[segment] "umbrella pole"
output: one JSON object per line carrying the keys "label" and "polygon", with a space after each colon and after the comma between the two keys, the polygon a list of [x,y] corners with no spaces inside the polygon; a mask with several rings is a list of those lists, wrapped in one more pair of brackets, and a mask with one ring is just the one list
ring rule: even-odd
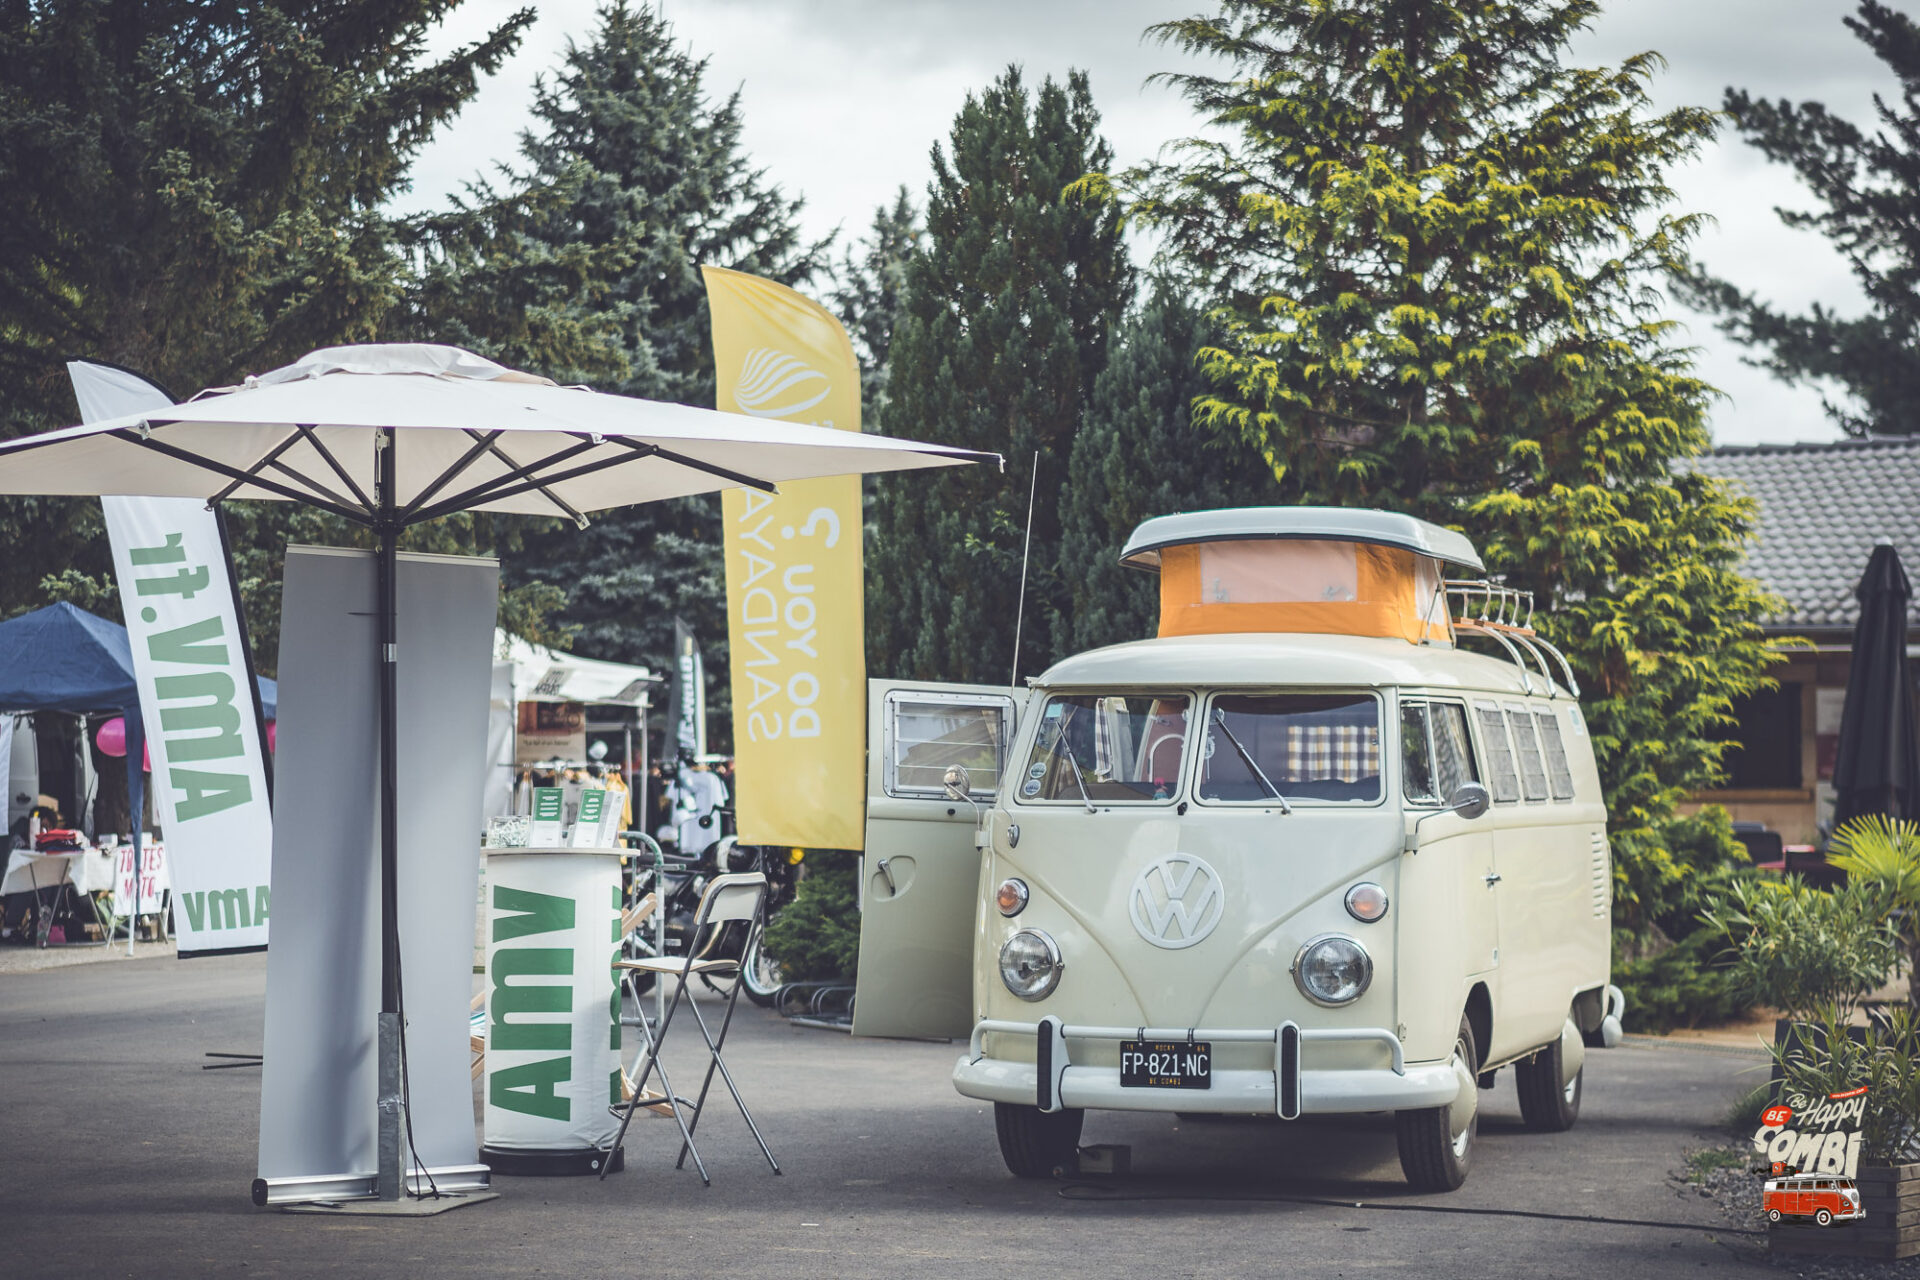
{"label": "umbrella pole", "polygon": [[381,1005],[378,1020],[377,1064],[377,1188],[380,1201],[399,1201],[402,1188],[401,1149],[402,1108],[404,1104],[397,890],[397,545],[399,529],[394,519],[394,432],[389,428],[382,433],[377,459],[378,549],[377,560],[380,733],[380,775]]}

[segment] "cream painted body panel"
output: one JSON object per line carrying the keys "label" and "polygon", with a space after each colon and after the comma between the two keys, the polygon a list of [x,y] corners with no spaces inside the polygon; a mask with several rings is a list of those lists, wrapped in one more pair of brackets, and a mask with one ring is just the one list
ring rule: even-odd
{"label": "cream painted body panel", "polygon": [[[1493,1026],[1483,1066],[1510,1061],[1559,1038],[1575,993],[1605,986],[1611,961],[1604,809],[1589,742],[1574,699],[1534,675],[1529,686],[1513,663],[1452,649],[1346,636],[1232,635],[1145,641],[1066,659],[1038,680],[989,820],[974,909],[973,1017],[1031,1023],[1051,1014],[1067,1025],[1258,1030],[1291,1021],[1303,1028],[1384,1028],[1400,1038],[1408,1065],[1445,1062],[1470,992],[1485,987]],[[1376,805],[1297,805],[1292,816],[1265,805],[1196,802],[1192,788],[1199,733],[1190,731],[1181,794],[1163,803],[1098,805],[1020,801],[1014,791],[1048,693],[1156,691],[1161,692],[1372,690],[1381,697],[1383,797]],[[1574,782],[1573,800],[1495,805],[1477,821],[1442,813],[1421,826],[1417,852],[1402,852],[1411,824],[1434,809],[1404,806],[1399,786],[1398,701],[1404,694],[1491,701],[1557,717]],[[1132,924],[1128,896],[1144,867],[1173,852],[1200,857],[1220,876],[1227,897],[1218,927],[1198,945],[1172,951],[1147,941]],[[1307,1000],[1292,980],[1291,961],[1305,940],[1324,932],[1343,932],[1362,943],[1375,966],[1370,988],[1348,1006],[1326,1009]],[[997,970],[1000,947],[1019,928],[1040,928],[1056,939],[1065,962],[1060,984],[1049,996],[1030,1003],[1008,993]],[[1312,1044],[1307,1068],[1380,1069],[1389,1057],[1381,1043]],[[1343,909],[1345,890],[1361,879],[1382,884],[1391,902],[1384,920],[1361,924]],[[989,1031],[982,1039],[982,1062],[1033,1063],[1033,1037]],[[1217,1044],[1215,1070],[1274,1070],[1270,1045]],[[1004,919],[991,904],[994,888],[1009,874],[1027,881],[1032,900],[1016,919]],[[1115,1042],[1068,1039],[1073,1065],[1118,1068]],[[1484,780],[1490,766],[1475,723],[1476,754]]]}

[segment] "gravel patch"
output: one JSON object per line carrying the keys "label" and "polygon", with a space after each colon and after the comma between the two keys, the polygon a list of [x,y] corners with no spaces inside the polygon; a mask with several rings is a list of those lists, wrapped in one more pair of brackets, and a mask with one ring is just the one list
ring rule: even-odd
{"label": "gravel patch", "polygon": [[[1765,1231],[1767,1225],[1762,1211],[1764,1177],[1751,1171],[1752,1148],[1745,1139],[1688,1152],[1689,1168],[1673,1175],[1676,1183],[1718,1203],[1730,1226],[1742,1229]],[[1775,1255],[1768,1249],[1763,1235],[1721,1240],[1731,1252],[1768,1267],[1775,1275],[1813,1280],[1920,1280],[1920,1257],[1898,1260],[1812,1257],[1804,1255]]]}
{"label": "gravel patch", "polygon": [[[80,964],[122,962],[130,959],[124,939],[108,947],[97,945],[65,945],[40,948],[28,945],[0,945],[0,975],[34,972]],[[175,943],[171,940],[156,942],[136,942],[133,959],[171,958],[175,953]]]}

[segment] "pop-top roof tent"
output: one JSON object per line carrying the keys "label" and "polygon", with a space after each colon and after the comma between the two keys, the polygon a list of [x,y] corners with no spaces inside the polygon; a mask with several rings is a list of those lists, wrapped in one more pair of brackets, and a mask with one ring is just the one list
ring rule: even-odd
{"label": "pop-top roof tent", "polygon": [[1160,574],[1160,637],[1237,633],[1315,633],[1397,638],[1415,644],[1452,645],[1459,634],[1481,634],[1498,643],[1523,670],[1537,666],[1551,692],[1554,679],[1543,655],[1552,654],[1570,691],[1578,686],[1564,657],[1531,629],[1531,596],[1482,581],[1448,580],[1448,566],[1484,573],[1485,566],[1468,537],[1412,516],[1376,510],[1300,506],[1222,509],[1148,519],[1135,530],[1121,554],[1121,564]]}

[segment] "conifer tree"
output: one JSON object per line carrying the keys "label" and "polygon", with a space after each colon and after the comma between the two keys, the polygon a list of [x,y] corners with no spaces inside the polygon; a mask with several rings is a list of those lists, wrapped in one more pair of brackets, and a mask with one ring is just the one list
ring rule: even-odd
{"label": "conifer tree", "polygon": [[[375,339],[402,294],[408,268],[386,205],[404,187],[417,152],[515,47],[533,11],[514,14],[477,42],[436,59],[423,53],[428,35],[459,0],[342,0],[328,5],[167,0],[131,5],[92,0],[0,5],[0,291],[0,437],[43,430],[78,420],[63,360],[78,355],[127,365],[183,396],[285,363],[318,346]],[[112,613],[111,564],[96,502],[0,498],[0,615],[71,595]],[[288,536],[313,536],[312,520],[280,503],[236,504],[243,579],[256,648],[270,671],[277,631],[279,554]]]}
{"label": "conifer tree", "polygon": [[1543,633],[1572,656],[1605,783],[1615,861],[1616,921],[1638,940],[1662,923],[1684,928],[1683,904],[1701,866],[1735,857],[1723,818],[1677,819],[1675,803],[1715,781],[1732,699],[1760,686],[1768,659],[1755,621],[1766,600],[1736,569],[1753,510],[1684,464],[1708,446],[1704,415],[1709,395],[1650,287],[1677,264],[1698,219],[1672,211],[1666,171],[1692,156],[1713,125],[1705,110],[1650,111],[1647,89],[1658,55],[1643,54],[1610,69],[1568,66],[1568,41],[1599,12],[1595,0],[1225,0],[1218,13],[1154,27],[1159,38],[1227,65],[1222,74],[1174,78],[1215,132],[1122,181],[1140,215],[1165,228],[1172,253],[1212,294],[1223,336],[1203,357],[1212,388],[1199,407],[1201,421],[1264,452],[1291,499],[1401,510],[1467,531],[1498,578],[1535,594]]}
{"label": "conifer tree", "polygon": [[868,562],[868,664],[875,675],[1003,682],[1012,666],[1029,490],[1039,458],[1028,599],[1020,666],[1032,674],[1057,652],[1053,627],[1061,500],[1072,437],[1107,352],[1108,334],[1128,303],[1132,278],[1115,209],[1064,196],[1067,185],[1111,162],[1085,75],[1075,71],[1064,86],[1049,79],[1031,94],[1016,67],[967,100],[955,119],[947,149],[934,148],[924,247],[908,264],[906,301],[889,349],[887,422],[917,438],[1004,453],[1008,468],[966,467],[878,481]]}
{"label": "conifer tree", "polygon": [[1868,302],[1866,314],[1844,318],[1816,302],[1803,316],[1780,311],[1747,289],[1694,268],[1685,279],[1685,297],[1722,317],[1722,330],[1757,351],[1755,362],[1790,383],[1830,383],[1852,397],[1853,403],[1826,401],[1828,415],[1849,435],[1920,433],[1920,214],[1920,21],[1875,0],[1861,0],[1857,15],[1843,22],[1892,72],[1900,87],[1897,103],[1875,94],[1878,128],[1871,133],[1814,102],[1769,101],[1730,87],[1724,107],[1742,136],[1771,160],[1790,166],[1825,208],[1818,211],[1779,210],[1786,226],[1820,232],[1845,257]]}
{"label": "conifer tree", "polygon": [[[768,183],[743,150],[739,94],[710,102],[705,84],[706,62],[675,41],[672,26],[650,6],[615,3],[599,9],[591,37],[568,49],[558,74],[536,86],[535,125],[521,140],[523,171],[509,174],[504,188],[476,182],[465,205],[433,223],[425,246],[430,264],[417,304],[427,323],[508,363],[624,394],[711,407],[715,400],[709,317],[700,266],[720,265],[800,286],[824,266],[826,245],[803,243],[796,220],[801,204]],[[696,627],[711,669],[725,671],[726,635],[718,500],[696,498],[607,511],[584,532],[554,521],[504,557],[508,583],[545,582],[566,594],[556,621],[576,632],[575,646],[586,655],[666,667],[676,613]],[[712,708],[716,726],[725,724],[726,689],[720,681]]]}
{"label": "conifer tree", "polygon": [[848,333],[861,364],[863,430],[881,432],[886,399],[887,362],[893,331],[904,304],[907,267],[925,234],[906,186],[901,186],[892,203],[876,209],[867,238],[845,252],[836,272],[838,279],[832,297],[833,309]]}
{"label": "conifer tree", "polygon": [[1098,377],[1081,429],[1073,443],[1064,498],[1063,529],[1056,578],[1063,586],[1054,627],[1064,653],[1153,636],[1158,626],[1158,581],[1154,576],[1120,566],[1117,558],[1131,532],[1146,518],[1212,508],[1271,504],[1281,500],[1281,488],[1265,458],[1242,442],[1194,426],[1192,405],[1211,388],[1198,365],[1199,352],[1210,343],[1209,327],[1199,308],[1173,282],[1161,281],[1142,308],[1116,328],[1107,364]]}

